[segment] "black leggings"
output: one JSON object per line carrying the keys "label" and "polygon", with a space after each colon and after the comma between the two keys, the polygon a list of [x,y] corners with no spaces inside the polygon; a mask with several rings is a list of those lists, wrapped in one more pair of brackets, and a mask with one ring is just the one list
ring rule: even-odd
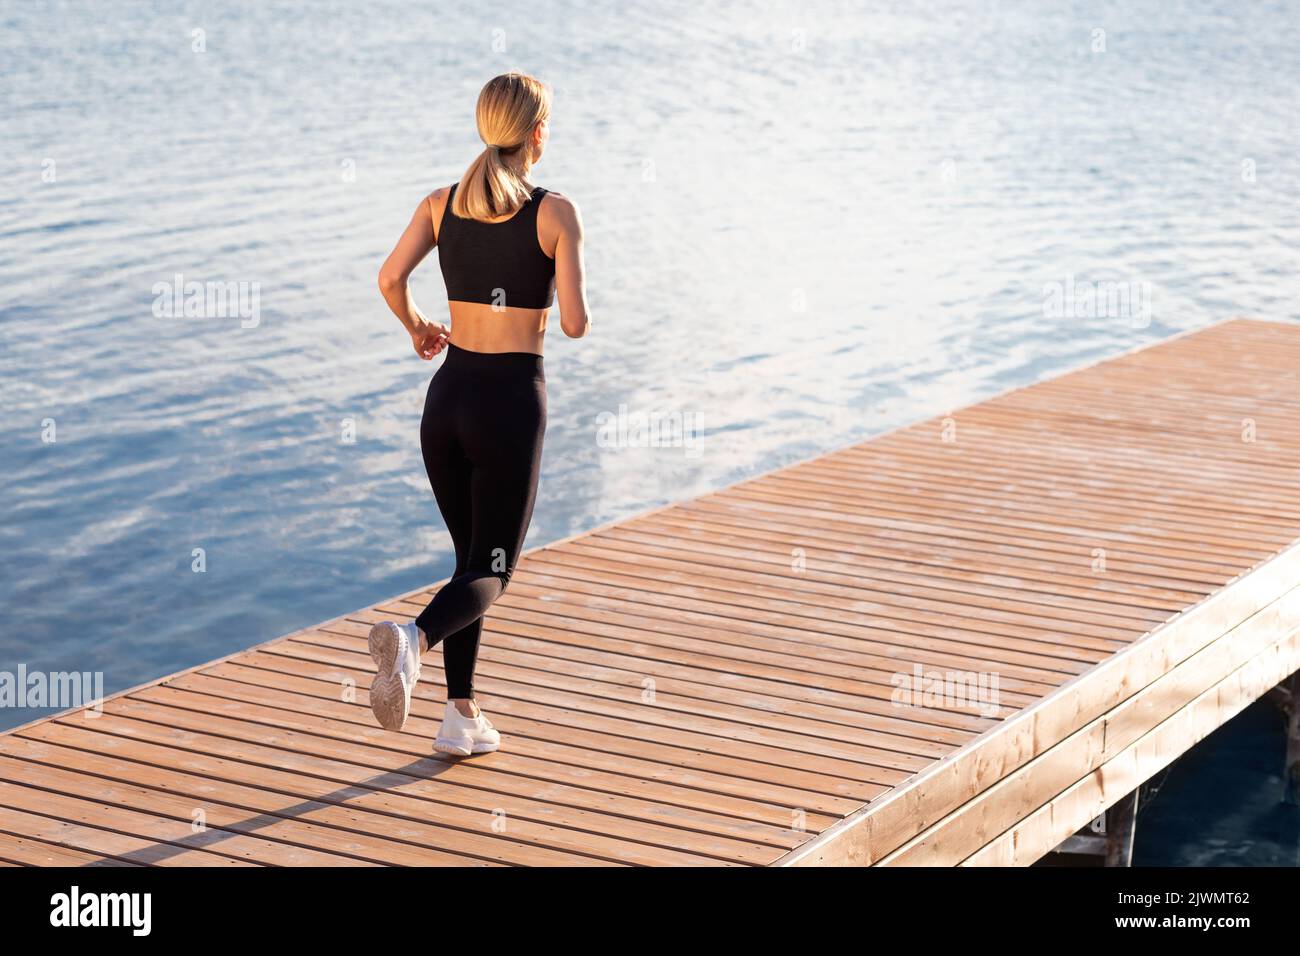
{"label": "black leggings", "polygon": [[421,426],[421,447],[428,476],[456,551],[455,573],[415,620],[432,646],[442,642],[449,698],[471,698],[483,614],[506,588],[521,550],[533,509],[546,421],[545,381],[541,356],[530,353],[478,353],[449,345],[445,361],[429,384]]}

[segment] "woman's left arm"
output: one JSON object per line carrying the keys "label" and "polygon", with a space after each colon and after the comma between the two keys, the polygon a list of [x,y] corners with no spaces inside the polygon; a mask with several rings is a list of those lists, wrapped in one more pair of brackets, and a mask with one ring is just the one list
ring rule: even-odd
{"label": "woman's left arm", "polygon": [[410,334],[415,351],[424,359],[430,360],[445,347],[449,332],[445,325],[429,321],[420,311],[411,296],[409,278],[414,269],[436,245],[431,206],[437,192],[423,200],[413,215],[410,222],[380,270],[378,280],[380,289],[387,304]]}

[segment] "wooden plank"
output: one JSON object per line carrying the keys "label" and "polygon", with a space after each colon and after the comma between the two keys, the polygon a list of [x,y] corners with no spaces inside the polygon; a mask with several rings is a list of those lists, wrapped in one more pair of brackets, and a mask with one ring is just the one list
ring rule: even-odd
{"label": "wooden plank", "polygon": [[1106,837],[1105,867],[1131,867],[1139,797],[1139,791],[1135,789],[1112,805],[1105,813]]}
{"label": "wooden plank", "polygon": [[1117,705],[1271,603],[1300,577],[1300,547],[1293,546],[1214,594],[963,747],[831,828],[782,860],[782,865],[867,865],[877,862],[955,810]]}
{"label": "wooden plank", "polygon": [[[250,721],[189,712],[134,699],[93,723],[94,730],[162,745],[173,742],[177,749],[192,749],[256,767],[261,774],[279,768],[304,776],[321,778],[346,787],[347,794],[370,789],[397,790],[443,806],[419,806],[423,819],[457,821],[465,832],[492,833],[492,825],[501,814],[511,820],[510,833],[522,832],[534,836],[533,862],[570,865],[569,855],[550,849],[561,841],[565,832],[552,824],[573,818],[573,810],[562,803],[564,797],[599,805],[577,788],[553,788],[544,795],[522,779],[510,783],[538,796],[520,795],[483,779],[488,773],[471,760],[454,767],[471,785],[456,787],[447,777],[448,761],[431,757],[413,761],[409,755],[386,748],[351,744],[341,740],[322,741],[301,730]],[[717,854],[723,846],[741,860],[752,854],[763,860],[779,855],[780,851],[700,834],[693,843]],[[711,857],[686,850],[662,849],[657,854],[661,861],[696,865],[710,862]],[[592,855],[601,850],[601,842],[594,835],[583,835]],[[458,841],[471,842],[467,836],[456,834]],[[177,729],[186,735],[178,741]],[[527,826],[535,821],[540,830]]]}
{"label": "wooden plank", "polygon": [[0,832],[0,863],[12,866],[97,867],[131,867],[140,865],[127,861],[104,857],[72,848],[44,842],[26,837]]}
{"label": "wooden plank", "polygon": [[[679,746],[624,735],[637,727],[588,718],[586,725],[575,719],[571,725],[547,722],[556,715],[549,709],[497,697],[493,712],[523,741],[517,752],[531,754],[560,766],[636,774],[641,779],[661,781],[708,792],[751,799],[757,783],[766,802],[746,804],[760,820],[771,812],[800,806],[833,819],[856,808],[885,788],[871,788],[846,778],[752,759],[748,753],[731,753]],[[346,720],[376,731],[355,708],[338,701],[337,681],[329,679],[335,672],[326,669],[294,668],[293,673],[267,668],[228,664],[197,675],[186,675],[167,686],[212,688],[212,693],[229,698],[291,703]],[[417,697],[411,733],[417,735],[437,719],[436,711]],[[708,742],[710,738],[688,738],[688,742]],[[773,816],[770,822],[777,823],[786,817]]]}
{"label": "wooden plank", "polygon": [[[364,636],[375,620],[413,617],[434,590],[428,586],[112,697],[94,721],[70,711],[0,735],[0,821],[0,864],[80,863],[240,865],[340,862],[358,865],[766,865],[1027,862],[1082,813],[1100,814],[1164,756],[1231,711],[1197,704],[1213,686],[1236,702],[1279,665],[1278,641],[1294,623],[1300,567],[1300,423],[1300,326],[1232,321],[1187,334],[701,496],[530,550],[486,623],[476,683],[507,744],[501,752],[456,762],[429,752],[446,690],[436,652],[428,657],[404,733],[374,727],[364,689],[371,669]],[[997,699],[900,706],[899,681],[920,675],[997,677]],[[209,818],[206,836],[189,833],[189,813],[201,806]]]}
{"label": "wooden plank", "polygon": [[[1068,837],[1068,821],[1094,818],[1141,783],[1159,772],[1194,743],[1200,741],[1255,701],[1289,672],[1300,667],[1300,634],[1292,634],[1276,643],[1266,654],[1257,655],[1228,677],[1179,710],[1175,715],[1129,746],[1043,808],[1012,829],[990,840],[981,850],[963,862],[964,866],[1028,865]],[[1097,808],[1089,817],[1089,807]]]}
{"label": "wooden plank", "polygon": [[997,783],[882,859],[883,865],[956,865],[986,843],[989,834],[1001,833],[1034,812],[1169,717],[1185,702],[1205,692],[1275,643],[1278,634],[1300,629],[1300,587],[1293,590],[1162,674],[1111,709],[1015,771],[1005,774]]}
{"label": "wooden plank", "polygon": [[[170,831],[179,839],[163,840],[113,829],[120,822],[112,817],[112,808],[103,807],[104,813],[96,814],[94,805],[85,801],[52,801],[43,803],[38,792],[0,781],[0,846],[11,837],[36,839],[61,847],[84,852],[103,860],[115,860],[143,865],[216,867],[262,865],[247,857],[221,855],[182,841],[186,834],[173,827]],[[18,808],[13,803],[39,807],[43,812]],[[93,816],[103,822],[99,826],[84,822]],[[17,799],[9,799],[11,792]]]}
{"label": "wooden plank", "polygon": [[[361,863],[397,865],[432,864],[437,859],[390,841],[318,824],[312,807],[279,801],[292,812],[249,812],[250,807],[214,800],[208,794],[201,799],[168,788],[159,782],[169,776],[159,769],[148,774],[148,787],[95,775],[90,772],[103,763],[90,754],[76,754],[78,770],[72,771],[47,763],[40,766],[41,786],[58,786],[65,795],[95,794],[95,800],[156,815],[159,820],[174,820],[191,827],[198,821],[215,838],[209,845],[224,852],[223,840],[233,840],[235,834],[248,834],[273,845],[257,847],[258,853],[247,858],[273,862],[281,860],[301,865],[354,865]],[[35,768],[30,762],[0,754],[0,775],[26,778]],[[6,751],[28,755],[22,737],[9,737],[3,741]]]}

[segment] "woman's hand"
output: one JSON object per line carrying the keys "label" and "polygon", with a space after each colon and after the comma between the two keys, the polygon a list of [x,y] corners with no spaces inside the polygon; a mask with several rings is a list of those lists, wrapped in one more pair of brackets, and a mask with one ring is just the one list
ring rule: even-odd
{"label": "woman's hand", "polygon": [[448,326],[426,321],[410,332],[413,346],[417,354],[424,360],[430,360],[442,351],[448,342],[450,334]]}

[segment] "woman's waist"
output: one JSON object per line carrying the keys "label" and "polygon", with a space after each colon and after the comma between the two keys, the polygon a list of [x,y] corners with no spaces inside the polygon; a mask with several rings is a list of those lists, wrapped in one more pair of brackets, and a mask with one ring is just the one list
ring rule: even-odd
{"label": "woman's waist", "polygon": [[450,307],[451,339],[458,347],[471,351],[485,353],[526,352],[541,354],[547,322],[547,309],[496,308],[477,303],[451,302]]}
{"label": "woman's waist", "polygon": [[440,370],[488,377],[521,378],[544,380],[544,364],[542,355],[532,351],[479,351],[466,348],[449,342],[446,349],[446,356]]}

